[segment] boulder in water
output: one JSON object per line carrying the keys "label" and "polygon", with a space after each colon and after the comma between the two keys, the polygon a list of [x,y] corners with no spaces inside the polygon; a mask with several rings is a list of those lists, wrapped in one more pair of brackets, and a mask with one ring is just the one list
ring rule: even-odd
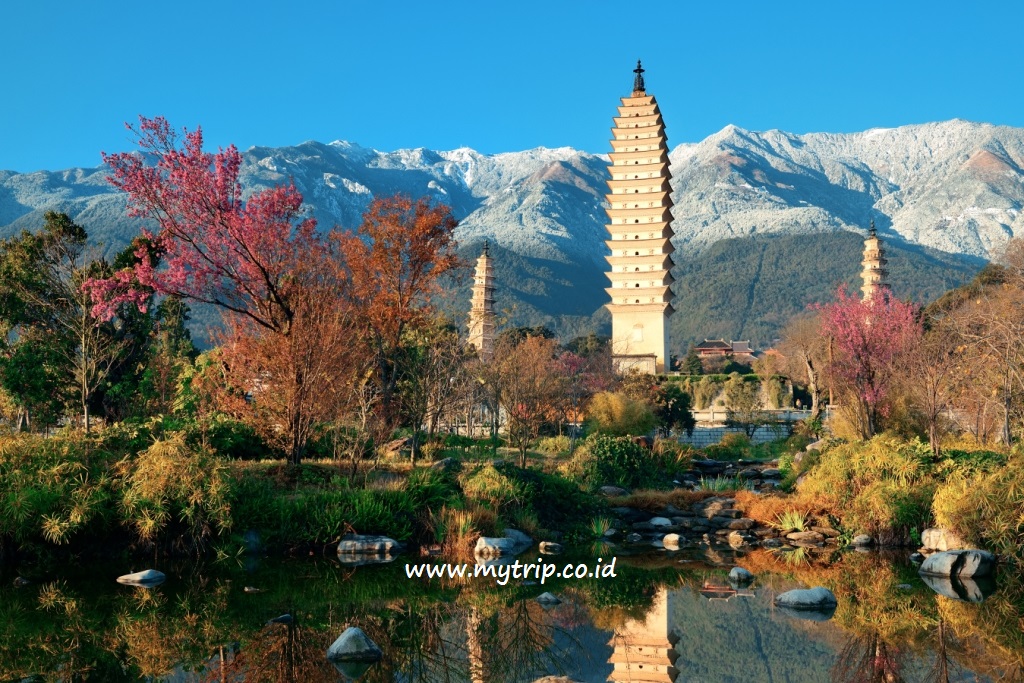
{"label": "boulder in water", "polygon": [[163,583],[166,579],[166,575],[159,571],[151,569],[124,575],[117,578],[118,583],[130,585],[153,586]]}

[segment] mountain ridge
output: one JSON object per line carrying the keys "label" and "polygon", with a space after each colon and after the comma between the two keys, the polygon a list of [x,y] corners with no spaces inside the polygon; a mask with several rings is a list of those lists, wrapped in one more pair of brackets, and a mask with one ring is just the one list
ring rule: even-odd
{"label": "mountain ridge", "polygon": [[[1024,232],[1024,129],[957,120],[849,133],[796,134],[778,130],[757,132],[730,125],[699,142],[678,144],[671,149],[677,282],[722,240],[804,235],[843,241],[845,233],[863,233],[873,220],[884,240],[893,245],[916,245],[952,256],[942,263],[966,276],[979,259],[992,259],[1011,236]],[[545,321],[562,331],[605,327],[605,201],[608,157],[564,147],[486,154],[464,147],[444,152],[421,148],[383,152],[342,140],[325,143],[310,140],[290,147],[251,147],[243,152],[242,181],[244,193],[292,180],[322,227],[353,228],[373,197],[398,193],[426,195],[449,204],[460,223],[455,233],[465,257],[472,258],[486,239],[517,266],[504,272],[515,323]],[[111,253],[136,235],[142,222],[126,217],[124,199],[105,182],[106,170],[100,168],[24,173],[0,172],[0,236],[41,225],[44,210],[65,210]],[[910,278],[908,297],[932,288],[926,283],[917,286]],[[849,244],[824,252],[849,256]],[[677,309],[685,310],[687,301],[677,301]]]}

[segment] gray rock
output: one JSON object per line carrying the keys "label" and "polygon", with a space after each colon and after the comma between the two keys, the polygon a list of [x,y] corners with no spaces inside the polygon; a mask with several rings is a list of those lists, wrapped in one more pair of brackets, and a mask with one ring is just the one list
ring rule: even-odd
{"label": "gray rock", "polygon": [[402,548],[402,544],[386,536],[378,535],[349,534],[341,538],[337,551],[339,555],[356,555],[387,556],[399,553]]}
{"label": "gray rock", "polygon": [[819,533],[826,538],[837,538],[840,536],[840,532],[836,530],[829,527],[817,526],[812,526],[811,530]]}
{"label": "gray rock", "polygon": [[562,601],[551,593],[549,592],[545,592],[538,596],[535,600],[542,605],[551,606],[561,604]]}
{"label": "gray rock", "polygon": [[778,538],[765,538],[761,543],[762,547],[767,548],[779,548],[783,546],[783,542]]}
{"label": "gray rock", "polygon": [[995,582],[989,577],[980,577],[976,580],[971,578],[948,577],[926,574],[922,574],[921,578],[928,587],[938,594],[950,599],[974,603],[980,603],[995,590]]}
{"label": "gray rock", "polygon": [[727,524],[726,528],[733,530],[748,530],[754,527],[757,523],[753,520],[748,518],[741,518],[737,519],[734,519]]}
{"label": "gray rock", "polygon": [[981,550],[956,550],[935,553],[926,558],[919,569],[919,574],[965,579],[988,576],[993,572],[996,561],[994,554]]}
{"label": "gray rock", "polygon": [[282,624],[286,625],[291,624],[295,621],[292,615],[287,613],[271,619],[266,624]]}
{"label": "gray rock", "polygon": [[539,544],[539,549],[542,554],[560,554],[563,550],[562,545],[558,543],[545,541]]}
{"label": "gray rock", "polygon": [[638,543],[642,541],[643,537],[639,534],[634,532],[629,534],[625,537],[625,540],[630,543]]}
{"label": "gray rock", "polygon": [[449,471],[453,472],[461,469],[461,463],[457,460],[451,457],[447,457],[434,463],[430,467],[430,469],[441,471]]}
{"label": "gray rock", "polygon": [[920,564],[924,562],[925,558],[923,554],[919,552],[915,552],[910,555],[909,560],[913,563]]}
{"label": "gray rock", "polygon": [[123,575],[117,578],[117,582],[129,585],[154,586],[163,583],[166,579],[166,574],[156,570],[149,569],[139,572]]}
{"label": "gray rock", "polygon": [[814,587],[816,588],[791,590],[776,596],[775,605],[796,610],[821,611],[835,610],[837,603],[835,595],[829,590],[823,587]]}
{"label": "gray rock", "polygon": [[352,662],[371,663],[380,661],[384,655],[381,650],[359,627],[348,627],[328,649],[327,656],[329,660],[341,662]]}
{"label": "gray rock", "polygon": [[748,584],[753,581],[754,575],[743,567],[734,567],[730,570],[729,577],[729,581],[739,584]]}
{"label": "gray rock", "polygon": [[776,468],[767,468],[761,471],[761,475],[763,478],[772,479],[776,479],[781,478],[781,471]]}
{"label": "gray rock", "polygon": [[761,472],[759,469],[752,467],[741,470],[738,474],[739,477],[745,480],[750,480],[757,479],[761,477]]}
{"label": "gray rock", "polygon": [[616,497],[628,495],[628,490],[615,486],[603,486],[598,489],[598,491],[601,495],[609,497]]}
{"label": "gray rock", "polygon": [[870,535],[864,534],[860,534],[852,538],[851,545],[855,547],[863,547],[870,546],[874,544],[874,539]]}
{"label": "gray rock", "polygon": [[508,557],[522,552],[532,545],[532,539],[524,533],[514,529],[505,529],[505,537],[479,537],[473,553],[480,558],[489,558]]}
{"label": "gray rock", "polygon": [[921,537],[923,547],[928,550],[945,551],[961,549],[966,549],[969,547],[958,535],[951,531],[939,528],[930,528],[923,531]]}
{"label": "gray rock", "polygon": [[669,519],[664,517],[655,517],[649,520],[649,522],[652,526],[656,527],[660,527],[671,526],[673,522]]}
{"label": "gray rock", "polygon": [[820,543],[824,541],[824,536],[816,531],[799,531],[787,534],[786,538],[791,541],[796,541],[806,543]]}

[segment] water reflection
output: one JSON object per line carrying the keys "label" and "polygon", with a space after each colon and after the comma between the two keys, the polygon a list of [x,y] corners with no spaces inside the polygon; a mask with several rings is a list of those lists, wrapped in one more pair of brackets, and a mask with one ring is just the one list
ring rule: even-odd
{"label": "water reflection", "polygon": [[[871,555],[804,556],[799,563],[777,554],[758,552],[737,559],[757,576],[754,585],[740,589],[728,585],[728,565],[716,566],[704,556],[683,565],[663,553],[622,562],[617,578],[540,585],[409,581],[401,566],[344,567],[330,562],[267,563],[259,567],[203,567],[183,573],[167,568],[168,582],[149,590],[75,576],[18,587],[5,578],[0,588],[0,680],[19,680],[34,675],[56,681],[325,681],[467,683],[533,681],[544,675],[566,675],[577,681],[791,681],[949,682],[970,680],[1019,681],[1024,660],[1024,581],[1012,572],[999,576],[999,587],[954,585],[950,594],[920,580],[914,567]],[[790,617],[773,606],[773,597],[788,588],[826,585],[840,600],[832,621],[819,623]],[[337,667],[326,659],[327,648],[347,626],[358,626],[385,652],[381,663]],[[535,598],[547,590],[562,599],[559,605],[542,606]]]}

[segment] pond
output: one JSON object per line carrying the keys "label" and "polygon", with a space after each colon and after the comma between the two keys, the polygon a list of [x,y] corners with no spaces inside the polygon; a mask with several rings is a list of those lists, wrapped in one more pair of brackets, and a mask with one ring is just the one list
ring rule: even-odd
{"label": "pond", "polygon": [[[904,557],[852,552],[757,551],[735,557],[727,549],[615,556],[616,548],[597,548],[606,567],[614,557],[614,576],[545,581],[513,579],[502,587],[492,578],[440,579],[408,578],[405,565],[422,561],[409,555],[382,565],[344,566],[328,557],[278,561],[248,557],[227,558],[207,564],[156,564],[168,579],[153,589],[116,584],[117,575],[145,567],[119,561],[25,573],[27,584],[7,568],[0,591],[0,680],[125,681],[486,681],[531,682],[548,675],[579,681],[819,682],[824,681],[1020,681],[1023,652],[1024,580],[1002,571],[991,595],[975,603],[938,596]],[[384,651],[383,660],[369,666],[331,664],[324,653],[348,626],[357,626]],[[791,588],[825,585],[839,598],[835,614],[789,613],[774,607],[773,597]],[[730,585],[727,572],[736,563],[756,576],[749,586]],[[559,598],[558,604],[541,604],[536,598],[546,591]],[[594,565],[594,555],[557,560]]]}

